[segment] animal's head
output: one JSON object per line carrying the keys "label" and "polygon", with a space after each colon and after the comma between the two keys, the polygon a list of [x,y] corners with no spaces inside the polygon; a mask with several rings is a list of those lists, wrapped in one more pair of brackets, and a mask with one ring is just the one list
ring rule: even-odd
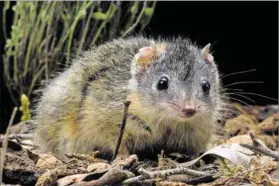
{"label": "animal's head", "polygon": [[210,52],[210,44],[209,44],[202,48],[200,48],[189,41],[189,40],[178,38],[167,41],[161,41],[155,42],[149,46],[141,48],[135,56],[131,67],[132,78],[130,82],[132,89],[136,91],[139,97],[139,101],[145,106],[147,112],[159,114],[163,116],[181,120],[189,119],[200,115],[200,116],[216,114],[220,102],[219,77],[218,70],[213,57]]}

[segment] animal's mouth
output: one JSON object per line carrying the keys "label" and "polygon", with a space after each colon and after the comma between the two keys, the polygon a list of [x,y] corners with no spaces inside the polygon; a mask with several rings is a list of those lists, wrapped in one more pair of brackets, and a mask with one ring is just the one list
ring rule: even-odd
{"label": "animal's mouth", "polygon": [[170,103],[170,107],[174,109],[177,113],[179,117],[184,118],[191,118],[195,116],[197,112],[197,109],[195,107],[191,106],[187,106],[181,105],[174,103]]}

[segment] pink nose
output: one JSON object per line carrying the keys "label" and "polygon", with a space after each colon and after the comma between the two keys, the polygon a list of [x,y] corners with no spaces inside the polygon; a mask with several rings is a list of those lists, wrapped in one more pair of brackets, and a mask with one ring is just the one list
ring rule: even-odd
{"label": "pink nose", "polygon": [[183,116],[190,117],[194,116],[196,113],[196,109],[192,108],[183,108],[181,111],[181,113]]}

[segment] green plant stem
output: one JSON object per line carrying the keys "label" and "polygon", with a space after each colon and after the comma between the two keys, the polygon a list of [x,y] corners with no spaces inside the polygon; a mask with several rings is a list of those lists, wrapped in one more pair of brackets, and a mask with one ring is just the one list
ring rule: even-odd
{"label": "green plant stem", "polygon": [[[144,28],[148,25],[153,15],[153,12],[152,15],[148,16],[148,20],[144,22],[141,26],[140,32],[142,32]],[[156,5],[157,1],[154,1],[152,5],[152,9],[155,10]]]}
{"label": "green plant stem", "polygon": [[40,71],[36,73],[34,77],[33,77],[30,85],[28,90],[28,94],[26,95],[30,95],[32,91],[34,86],[38,79],[41,75],[45,69],[46,67],[46,65],[43,66],[45,67],[43,67],[39,70]]}
{"label": "green plant stem", "polygon": [[134,12],[130,11],[131,13],[131,14],[130,18],[128,22],[125,26],[125,30],[127,30],[132,24],[136,14],[137,14],[138,10],[139,6],[138,8],[139,1],[135,1],[132,7],[131,6],[131,10],[134,6],[135,9]]}
{"label": "green plant stem", "polygon": [[73,23],[70,28],[69,35],[69,37],[67,47],[66,61],[67,65],[69,63],[70,51],[73,38],[73,33],[74,35],[75,28],[78,22],[81,18],[81,17],[85,15],[82,14],[82,12],[86,12],[86,11],[89,7],[90,6],[91,6],[94,1],[88,1],[90,2],[84,1],[86,2],[83,2],[81,9],[77,14]]}
{"label": "green plant stem", "polygon": [[26,76],[29,70],[30,59],[30,55],[33,44],[34,39],[37,33],[37,30],[39,22],[40,21],[35,21],[35,18],[33,18],[32,23],[33,26],[35,23],[34,30],[36,30],[36,31],[31,31],[29,26],[29,30],[27,31],[27,35],[26,37],[30,36],[30,39],[28,43],[27,50],[27,52],[25,56],[24,65],[23,77],[27,77]]}
{"label": "green plant stem", "polygon": [[113,3],[111,3],[109,8],[106,13],[106,14],[108,18],[102,22],[101,26],[100,26],[95,35],[91,44],[91,46],[96,44],[96,42],[99,37],[101,33],[101,32],[109,20],[111,16],[112,17],[113,16],[116,10],[113,8]]}
{"label": "green plant stem", "polygon": [[10,2],[8,1],[6,2],[4,2],[4,8],[2,10],[3,15],[2,20],[2,25],[3,31],[4,39],[7,40],[7,35],[6,31],[7,33],[6,28],[6,11],[8,10],[10,6]]}
{"label": "green plant stem", "polygon": [[123,37],[126,36],[126,35],[131,33],[139,23],[144,13],[144,11],[147,5],[147,1],[144,1],[142,9],[135,23],[129,28],[123,33],[125,34],[122,34]]}
{"label": "green plant stem", "polygon": [[[18,64],[16,55],[13,55],[13,71],[14,69],[13,75],[13,79],[16,84],[18,81],[18,75],[17,77],[18,71]],[[19,16],[17,13],[14,18],[14,22],[17,23]],[[13,52],[17,53],[18,49],[18,46],[16,45],[14,46],[14,50]]]}
{"label": "green plant stem", "polygon": [[80,39],[79,46],[77,50],[77,54],[75,55],[79,56],[79,55],[82,50],[83,45],[85,40],[85,38],[88,32],[89,25],[93,11],[93,10],[95,6],[93,6],[90,10],[88,17],[86,21],[85,27],[83,33],[82,31],[82,35]]}

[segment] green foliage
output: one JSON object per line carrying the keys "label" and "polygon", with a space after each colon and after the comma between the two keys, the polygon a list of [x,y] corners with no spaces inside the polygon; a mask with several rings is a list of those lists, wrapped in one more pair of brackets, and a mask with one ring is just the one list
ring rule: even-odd
{"label": "green foliage", "polygon": [[31,119],[30,109],[29,108],[30,102],[28,98],[25,94],[22,94],[21,97],[21,102],[20,111],[22,112],[21,121],[26,121]]}
{"label": "green foliage", "polygon": [[[48,79],[51,74],[62,66],[66,66],[70,64],[70,59],[80,54],[80,52],[105,40],[128,35],[136,31],[141,32],[148,24],[153,14],[155,8],[156,2],[148,1],[125,2],[119,1],[78,1],[74,2],[60,1],[33,1],[27,2],[21,1],[17,1],[15,5],[11,7],[11,3],[6,0],[3,10],[3,30],[6,41],[5,48],[5,55],[3,56],[4,76],[5,83],[15,104],[17,104],[18,97],[25,92],[28,98],[42,79]],[[13,13],[13,22],[11,28],[11,32],[7,34],[6,13],[12,9]],[[128,4],[123,7],[123,3]]]}
{"label": "green foliage", "polygon": [[154,9],[152,8],[145,8],[144,10],[146,15],[148,16],[152,16],[153,15]]}
{"label": "green foliage", "polygon": [[107,14],[105,14],[101,12],[97,12],[93,14],[93,17],[98,20],[106,20],[108,18]]}

